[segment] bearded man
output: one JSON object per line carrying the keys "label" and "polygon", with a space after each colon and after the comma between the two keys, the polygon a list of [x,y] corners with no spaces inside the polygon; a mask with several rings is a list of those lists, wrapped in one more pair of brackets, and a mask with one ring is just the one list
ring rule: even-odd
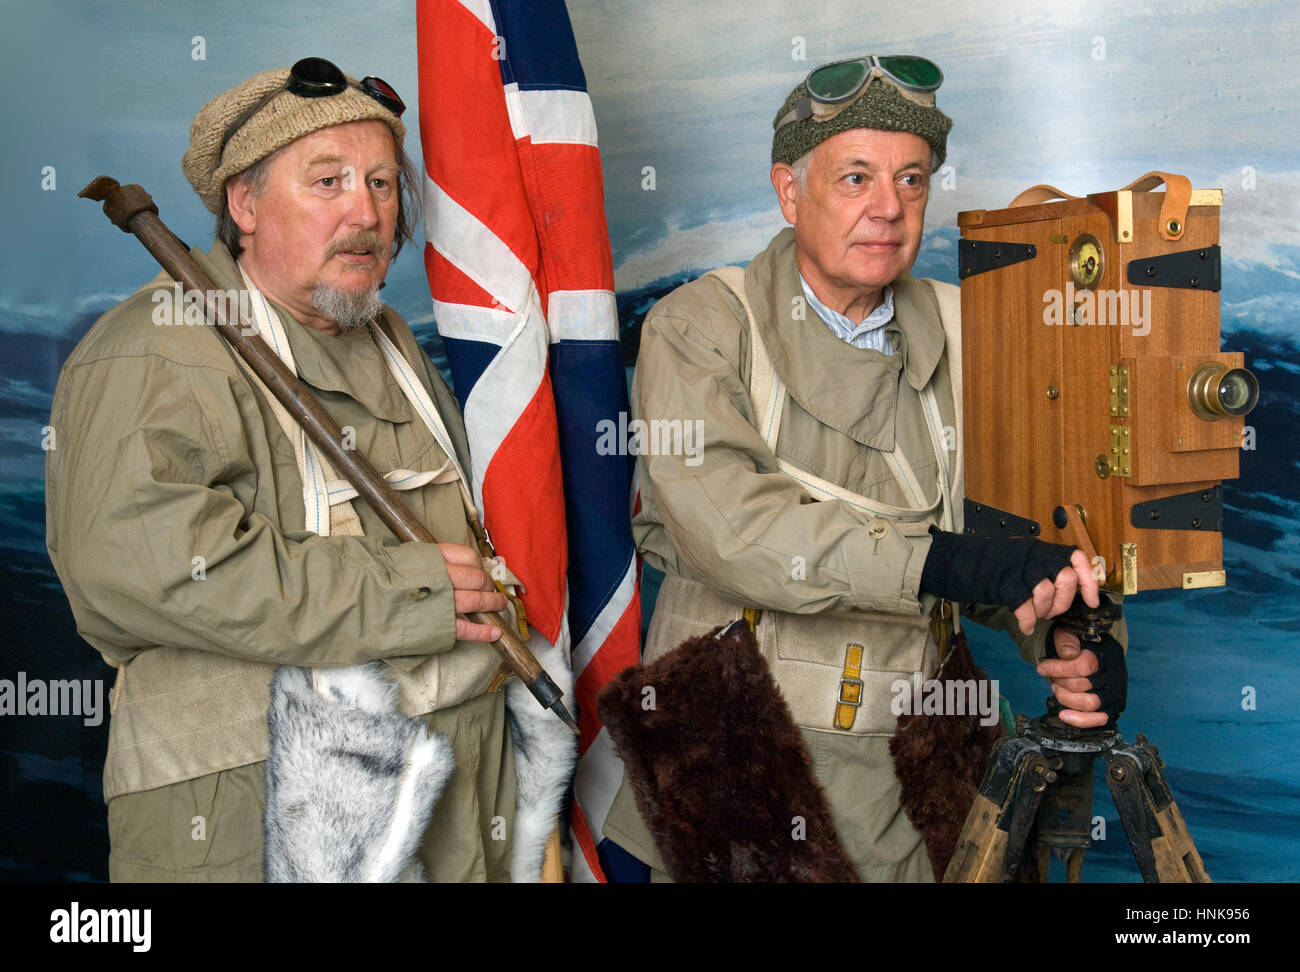
{"label": "bearded man", "polygon": [[[401,711],[447,741],[437,755],[450,773],[431,818],[413,834],[425,876],[438,881],[509,880],[516,795],[515,758],[497,675],[496,629],[457,616],[507,608],[489,576],[470,524],[463,478],[470,459],[455,399],[401,317],[377,297],[392,260],[412,235],[416,174],[403,150],[402,101],[377,77],[356,81],[325,60],[311,58],[253,77],[212,100],[197,113],[182,164],[186,177],[218,221],[212,250],[192,254],[219,286],[239,294],[251,322],[363,454],[400,489],[413,512],[443,543],[399,542],[366,503],[355,504],[289,417],[213,328],[164,326],[171,283],[156,281],[100,317],[60,372],[51,421],[60,436],[47,464],[47,545],[83,636],[118,670],[104,780],[114,881],[251,881],[263,878],[270,688],[274,672],[316,672],[280,697],[281,732],[316,687],[350,720],[396,694]],[[337,733],[346,751],[340,779],[368,781],[397,771],[342,722],[312,728]],[[368,800],[368,792],[324,792],[330,807],[312,805],[280,780],[286,814],[351,813]],[[277,877],[375,876],[347,870],[365,849],[323,841],[309,852],[343,859],[342,870],[280,870]],[[383,665],[382,685],[341,683],[329,674],[374,661]],[[383,711],[376,718],[405,733],[408,721]],[[398,824],[372,820],[382,837]]]}

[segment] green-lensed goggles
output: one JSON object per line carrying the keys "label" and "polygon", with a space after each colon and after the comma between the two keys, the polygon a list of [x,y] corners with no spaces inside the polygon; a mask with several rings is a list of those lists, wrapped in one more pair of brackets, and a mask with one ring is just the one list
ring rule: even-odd
{"label": "green-lensed goggles", "polygon": [[925,106],[934,106],[934,93],[942,83],[943,75],[938,66],[925,58],[909,55],[868,56],[825,64],[811,71],[804,82],[809,94],[773,126],[778,130],[790,123],[811,118],[824,122],[834,117],[858,99],[875,77],[882,77],[896,86],[905,97]]}

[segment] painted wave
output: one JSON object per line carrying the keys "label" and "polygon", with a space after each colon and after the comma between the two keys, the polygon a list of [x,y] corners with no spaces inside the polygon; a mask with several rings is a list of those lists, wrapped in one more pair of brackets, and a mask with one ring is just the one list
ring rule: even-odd
{"label": "painted wave", "polygon": [[[1256,450],[1241,453],[1241,478],[1225,485],[1225,588],[1190,592],[1148,592],[1129,600],[1125,608],[1131,631],[1130,706],[1119,726],[1128,738],[1140,730],[1162,749],[1170,785],[1215,880],[1295,881],[1300,877],[1300,681],[1293,659],[1300,622],[1300,505],[1295,488],[1300,442],[1300,350],[1293,337],[1257,316],[1295,306],[1293,283],[1285,274],[1270,274],[1277,304],[1224,288],[1224,346],[1242,351],[1261,382],[1261,403],[1249,420],[1256,432]],[[0,472],[0,580],[6,593],[0,615],[6,634],[3,678],[21,670],[49,677],[110,677],[112,673],[77,635],[69,607],[44,551],[43,454],[39,443],[61,361],[96,316],[90,313],[58,337],[43,336],[25,321],[13,331],[0,322],[7,353],[0,362],[0,435],[5,445]],[[108,847],[98,779],[106,743],[106,725],[86,727],[77,719],[0,719],[0,878],[15,880],[103,880]],[[1018,711],[1040,712],[1046,688],[1006,638],[977,629],[971,632],[973,649]],[[1088,853],[1086,880],[1138,880],[1105,786],[1098,780],[1095,811],[1107,818],[1107,838]],[[654,302],[687,278],[682,274],[617,296],[627,364],[635,359],[641,321]],[[446,371],[435,323],[429,318],[415,320],[416,335]],[[952,255],[936,247],[924,251],[918,273],[943,277]],[[409,294],[410,306],[425,306],[426,295]],[[1249,689],[1255,708],[1242,707]]]}

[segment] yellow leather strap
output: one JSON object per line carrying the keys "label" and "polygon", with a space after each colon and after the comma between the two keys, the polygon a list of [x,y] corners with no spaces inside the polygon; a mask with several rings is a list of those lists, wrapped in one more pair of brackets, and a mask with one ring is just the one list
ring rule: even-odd
{"label": "yellow leather strap", "polygon": [[758,627],[762,614],[762,609],[748,607],[743,609],[743,617],[749,625],[752,633],[757,634]]}
{"label": "yellow leather strap", "polygon": [[851,729],[856,718],[857,709],[862,705],[863,683],[860,677],[865,647],[858,644],[848,643],[846,647],[844,668],[835,710],[834,727],[843,730]]}

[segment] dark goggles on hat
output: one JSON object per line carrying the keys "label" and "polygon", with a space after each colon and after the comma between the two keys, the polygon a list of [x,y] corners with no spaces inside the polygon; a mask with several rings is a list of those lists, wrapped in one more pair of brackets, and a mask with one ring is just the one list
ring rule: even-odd
{"label": "dark goggles on hat", "polygon": [[778,130],[788,124],[810,118],[820,122],[828,121],[857,101],[876,77],[882,78],[895,86],[904,97],[924,107],[934,107],[934,92],[940,87],[943,77],[940,68],[929,59],[908,55],[869,56],[834,62],[815,68],[805,79],[806,94],[791,111],[776,122],[774,129]]}
{"label": "dark goggles on hat", "polygon": [[[283,87],[272,90],[238,116],[225,131],[221,144],[222,153],[233,135],[273,98],[285,90],[301,97],[310,98],[328,97],[342,93],[349,87],[349,82],[341,70],[331,62],[321,58],[309,57],[299,61],[291,67],[287,81]],[[400,119],[406,106],[391,85],[376,76],[367,76],[357,84],[358,88]]]}
{"label": "dark goggles on hat", "polygon": [[[348,86],[348,81],[342,71],[330,61],[315,57],[302,59],[292,67],[285,88],[291,92],[303,97],[326,97],[342,93]],[[399,117],[405,112],[405,105],[393,88],[386,82],[374,76],[367,76],[359,82],[358,88]]]}

